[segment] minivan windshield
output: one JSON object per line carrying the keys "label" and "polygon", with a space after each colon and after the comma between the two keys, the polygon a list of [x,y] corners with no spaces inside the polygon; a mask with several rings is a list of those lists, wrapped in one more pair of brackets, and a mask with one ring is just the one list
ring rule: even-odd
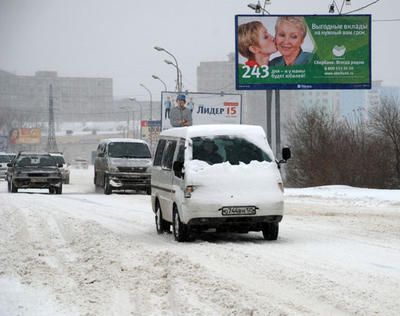
{"label": "minivan windshield", "polygon": [[196,159],[204,161],[212,165],[218,163],[228,162],[233,165],[237,165],[241,162],[248,165],[252,161],[264,161],[271,162],[271,159],[266,152],[254,144],[243,138],[232,136],[217,136],[212,138],[206,137],[196,137],[192,138],[193,148],[193,159]]}
{"label": "minivan windshield", "polygon": [[108,156],[114,158],[151,158],[151,154],[147,145],[143,143],[125,142],[112,142],[108,144]]}

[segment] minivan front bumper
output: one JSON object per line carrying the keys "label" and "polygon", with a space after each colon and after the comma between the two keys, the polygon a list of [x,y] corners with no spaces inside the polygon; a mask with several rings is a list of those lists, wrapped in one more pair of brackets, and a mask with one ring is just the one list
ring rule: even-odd
{"label": "minivan front bumper", "polygon": [[111,186],[117,189],[129,189],[142,188],[146,188],[150,187],[151,177],[151,173],[123,173],[117,172],[119,173],[108,173],[109,180]]}

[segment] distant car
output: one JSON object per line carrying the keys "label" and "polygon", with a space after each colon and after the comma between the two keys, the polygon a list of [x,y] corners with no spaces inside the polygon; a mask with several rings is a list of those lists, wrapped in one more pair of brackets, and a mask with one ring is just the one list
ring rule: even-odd
{"label": "distant car", "polygon": [[48,189],[50,194],[62,194],[62,175],[59,169],[63,164],[57,164],[56,160],[49,153],[31,153],[23,152],[18,154],[12,162],[8,163],[8,191],[15,194],[21,188],[25,189],[29,188]]}
{"label": "distant car", "polygon": [[54,157],[58,165],[62,163],[62,167],[59,168],[61,172],[64,184],[69,184],[70,180],[70,171],[68,166],[65,161],[63,153],[50,153],[51,156]]}
{"label": "distant car", "polygon": [[76,158],[71,161],[71,167],[84,169],[88,169],[89,163],[87,160],[80,158]]}
{"label": "distant car", "polygon": [[7,164],[11,161],[12,157],[11,158],[10,154],[4,152],[0,152],[0,179],[6,179],[7,173],[7,168],[8,170]]}

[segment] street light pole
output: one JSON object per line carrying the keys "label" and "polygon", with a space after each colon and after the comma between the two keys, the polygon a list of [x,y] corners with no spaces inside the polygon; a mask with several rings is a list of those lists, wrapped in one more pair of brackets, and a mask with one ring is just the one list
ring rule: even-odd
{"label": "street light pole", "polygon": [[130,101],[135,102],[138,104],[139,104],[140,110],[140,123],[139,128],[140,126],[139,130],[140,136],[139,134],[139,139],[142,139],[142,118],[143,120],[142,111],[142,103],[137,100],[137,99],[133,97],[129,97]]}
{"label": "street light pole", "polygon": [[[180,92],[182,91],[182,82],[180,76],[181,73],[179,68],[177,60],[174,55],[165,49],[161,47],[155,46],[154,49],[156,49],[158,51],[163,51],[165,52],[173,58],[175,62],[174,66],[176,67],[177,71],[177,91]],[[173,64],[172,62],[171,64]]]}
{"label": "street light pole", "polygon": [[[149,124],[152,120],[152,94],[150,90],[145,86],[141,83],[140,86],[141,86],[145,89],[146,89],[149,94],[150,98],[150,119],[148,121],[148,126]],[[153,149],[153,145],[152,147],[153,139],[153,134],[151,130],[150,133],[150,144],[152,151]]]}
{"label": "street light pole", "polygon": [[161,81],[164,86],[164,88],[165,90],[163,91],[167,91],[168,90],[166,85],[164,81],[162,79],[155,75],[152,75],[153,78],[157,80]]}

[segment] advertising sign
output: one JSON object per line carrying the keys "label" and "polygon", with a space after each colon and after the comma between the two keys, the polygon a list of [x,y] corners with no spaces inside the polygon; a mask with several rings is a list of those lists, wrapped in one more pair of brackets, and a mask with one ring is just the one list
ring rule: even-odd
{"label": "advertising sign", "polygon": [[192,120],[192,125],[217,124],[241,124],[241,94],[210,93],[194,92],[177,93],[179,92],[169,92],[163,91],[161,97],[161,111],[162,115],[161,119],[162,125],[162,130],[168,129],[172,127],[171,120],[171,110],[177,107],[177,97],[180,93],[185,95],[185,107],[189,109]]}
{"label": "advertising sign", "polygon": [[156,143],[158,139],[161,129],[161,121],[157,120],[148,121],[146,120],[142,120],[141,123],[141,138],[150,144],[151,143]]}
{"label": "advertising sign", "polygon": [[13,129],[10,131],[9,144],[40,144],[40,129],[36,128],[20,128],[18,129]]}
{"label": "advertising sign", "polygon": [[371,89],[371,15],[324,15],[286,16],[235,15],[236,43],[236,90],[296,89]]}

